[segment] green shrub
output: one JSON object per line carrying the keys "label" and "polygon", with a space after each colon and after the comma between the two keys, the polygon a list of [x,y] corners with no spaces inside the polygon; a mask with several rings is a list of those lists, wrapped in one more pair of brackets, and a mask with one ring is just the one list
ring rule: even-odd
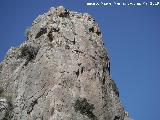
{"label": "green shrub", "polygon": [[63,17],[68,18],[70,13],[68,12],[70,11],[65,10],[64,12],[60,13],[59,17]]}
{"label": "green shrub", "polygon": [[79,112],[83,115],[84,115],[88,116],[90,119],[94,120],[97,120],[95,115],[93,113],[94,105],[89,103],[88,102],[86,98],[78,98],[75,102],[74,107],[76,112],[80,111]]}
{"label": "green shrub", "polygon": [[42,35],[47,33],[47,28],[41,28],[40,30],[35,37],[35,39],[39,38],[41,35],[42,37]]}
{"label": "green shrub", "polygon": [[20,53],[18,54],[18,58],[25,58],[26,60],[25,66],[26,65],[32,60],[35,59],[37,54],[39,50],[39,48],[38,47],[34,47],[30,45],[24,44],[24,45],[20,47]]}

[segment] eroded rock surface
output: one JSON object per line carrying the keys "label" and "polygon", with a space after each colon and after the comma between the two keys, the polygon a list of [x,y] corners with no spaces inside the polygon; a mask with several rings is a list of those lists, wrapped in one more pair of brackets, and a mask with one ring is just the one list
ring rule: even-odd
{"label": "eroded rock surface", "polygon": [[[99,29],[98,25],[95,21],[89,14],[85,13],[84,14],[66,10],[66,9],[61,6],[56,8],[52,8],[46,13],[37,17],[33,22],[31,27],[27,30],[27,40],[17,48],[11,48],[3,61],[0,65],[0,87],[2,90],[0,98],[0,120],[5,119],[7,114],[8,119],[15,120],[126,120],[130,119],[126,115],[123,107],[119,99],[119,92],[115,84],[110,75],[110,63],[108,54],[103,44],[102,38],[102,34]],[[10,107],[10,111],[8,111],[9,105]]]}

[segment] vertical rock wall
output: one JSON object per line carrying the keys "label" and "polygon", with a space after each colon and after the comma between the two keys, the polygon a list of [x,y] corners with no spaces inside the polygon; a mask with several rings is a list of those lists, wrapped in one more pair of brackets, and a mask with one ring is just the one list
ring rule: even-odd
{"label": "vertical rock wall", "polygon": [[27,36],[27,40],[17,48],[11,48],[3,61],[0,65],[0,112],[0,120],[73,120],[130,120],[126,116],[124,109],[119,99],[119,92],[115,84],[110,75],[110,61],[102,40],[102,34],[97,24],[89,14],[85,13],[84,14],[66,10],[66,9],[61,6],[56,8],[52,8],[46,13],[37,17],[33,22],[31,27],[26,32]]}

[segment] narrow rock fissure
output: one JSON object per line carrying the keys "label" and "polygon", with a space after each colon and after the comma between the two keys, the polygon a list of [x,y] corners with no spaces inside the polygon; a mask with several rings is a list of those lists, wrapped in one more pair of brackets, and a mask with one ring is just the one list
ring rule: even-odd
{"label": "narrow rock fissure", "polygon": [[79,68],[75,73],[78,79],[79,75]]}

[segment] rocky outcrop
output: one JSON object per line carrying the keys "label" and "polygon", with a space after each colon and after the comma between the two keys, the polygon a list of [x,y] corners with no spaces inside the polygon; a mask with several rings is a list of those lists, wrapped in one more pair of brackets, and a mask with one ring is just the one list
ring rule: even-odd
{"label": "rocky outcrop", "polygon": [[85,13],[84,14],[66,10],[66,9],[60,6],[56,8],[52,8],[46,13],[37,17],[33,22],[31,27],[27,31],[27,40],[17,48],[11,48],[8,52],[2,63],[0,65],[0,116],[0,120],[129,120],[119,99],[119,92],[115,84],[110,75],[110,63],[108,54],[103,44],[102,38],[102,34],[96,22],[89,14]]}

